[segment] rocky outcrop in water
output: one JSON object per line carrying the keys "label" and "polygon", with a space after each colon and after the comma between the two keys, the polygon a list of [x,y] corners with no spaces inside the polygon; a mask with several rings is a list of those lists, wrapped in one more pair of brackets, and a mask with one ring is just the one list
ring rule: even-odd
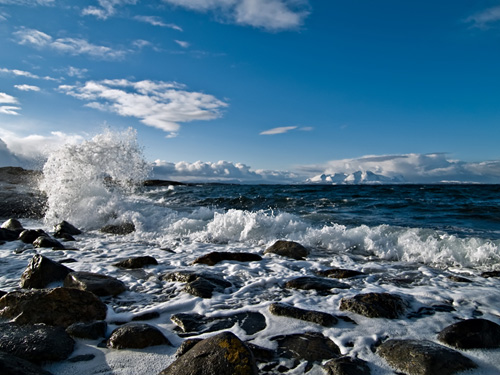
{"label": "rocky outcrop in water", "polygon": [[66,277],[64,281],[64,286],[68,288],[76,288],[82,290],[91,292],[98,296],[112,296],[120,294],[127,290],[127,288],[123,282],[111,276],[88,272],[71,272]]}
{"label": "rocky outcrop in water", "polygon": [[226,261],[249,262],[262,260],[262,257],[260,255],[252,253],[244,253],[222,252],[212,252],[196,259],[192,264],[203,264],[213,266],[221,262]]}
{"label": "rocky outcrop in water", "polygon": [[162,279],[167,281],[182,282],[186,283],[184,291],[195,296],[203,298],[211,298],[214,292],[218,292],[223,293],[225,289],[231,287],[232,284],[218,276],[211,275],[207,273],[202,273],[190,271],[179,271],[175,272],[172,272],[162,276]]}
{"label": "rocky outcrop in water", "polygon": [[338,322],[338,319],[334,316],[330,314],[323,312],[302,309],[295,307],[282,303],[274,303],[269,306],[269,311],[273,314],[279,316],[283,316],[287,317],[306,321],[321,325],[327,327],[334,325]]}
{"label": "rocky outcrop in water", "polygon": [[285,288],[297,289],[308,290],[314,290],[322,292],[328,292],[332,289],[347,289],[351,287],[347,284],[335,280],[316,277],[310,276],[304,276],[290,280],[285,283]]}
{"label": "rocky outcrop in water", "polygon": [[282,256],[287,257],[298,260],[303,260],[310,253],[305,247],[298,243],[293,241],[289,241],[279,240],[265,250],[264,254],[276,254]]}
{"label": "rocky outcrop in water", "polygon": [[163,345],[171,345],[170,341],[163,335],[160,330],[153,326],[147,324],[137,323],[129,323],[115,329],[107,341],[107,347],[115,349],[140,349],[152,346]]}
{"label": "rocky outcrop in water", "polygon": [[74,323],[67,327],[66,331],[70,336],[78,338],[89,339],[93,340],[106,336],[107,324],[105,321],[95,321],[93,322],[86,323],[80,322]]}
{"label": "rocky outcrop in water", "polygon": [[437,336],[438,340],[447,345],[461,349],[488,348],[495,348],[500,347],[500,325],[485,319],[468,319],[451,325],[442,330]]}
{"label": "rocky outcrop in water", "polygon": [[123,224],[110,225],[106,225],[99,230],[103,233],[113,234],[118,235],[126,235],[134,232],[135,230],[135,225],[132,223],[121,223]]}
{"label": "rocky outcrop in water", "polygon": [[133,257],[125,259],[119,262],[114,264],[114,266],[122,268],[131,269],[143,268],[144,267],[150,265],[158,265],[158,264],[157,260],[153,257],[149,256],[142,256],[138,257]]}
{"label": "rocky outcrop in water", "polygon": [[61,264],[41,255],[38,254],[33,256],[33,257],[21,276],[21,280],[20,284],[21,288],[31,289],[32,288],[40,289],[45,287],[52,282],[64,280],[67,275],[74,271]]}
{"label": "rocky outcrop in water", "polygon": [[397,295],[385,293],[368,293],[366,294],[359,294],[351,298],[342,298],[340,306],[340,310],[345,311],[349,311],[371,318],[378,318],[397,319],[406,311],[407,305],[406,301],[404,299]]}

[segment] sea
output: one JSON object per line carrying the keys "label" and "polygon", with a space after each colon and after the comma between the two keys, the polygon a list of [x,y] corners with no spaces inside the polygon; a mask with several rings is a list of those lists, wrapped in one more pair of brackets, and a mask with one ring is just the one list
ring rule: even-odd
{"label": "sea", "polygon": [[[75,241],[65,242],[66,250],[36,249],[17,240],[0,245],[0,289],[8,292],[19,289],[19,279],[32,256],[38,253],[57,261],[72,259],[68,266],[77,271],[97,272],[118,278],[127,284],[128,291],[118,296],[105,298],[108,308],[108,334],[122,322],[147,312],[158,312],[160,317],[146,322],[159,328],[174,345],[132,350],[117,350],[98,347],[99,340],[78,340],[73,356],[94,354],[90,361],[49,363],[43,367],[54,374],[157,374],[175,359],[175,349],[186,339],[179,336],[170,317],[178,313],[195,313],[210,317],[218,317],[246,311],[261,312],[266,318],[267,328],[250,336],[237,325],[229,329],[243,340],[271,349],[277,345],[271,339],[278,335],[308,332],[320,332],[335,342],[343,354],[368,361],[372,374],[391,375],[395,372],[373,349],[379,342],[391,338],[437,341],[437,332],[460,320],[480,317],[500,324],[500,279],[480,276],[485,271],[500,270],[500,186],[464,184],[409,185],[262,185],[195,183],[182,185],[144,186],[141,182],[154,176],[133,131],[123,132],[106,131],[79,145],[68,145],[50,155],[43,169],[43,177],[37,186],[47,196],[47,210],[43,219],[18,218],[26,228],[53,231],[53,226],[64,219],[84,231]],[[395,293],[406,299],[411,307],[400,319],[372,319],[339,310],[341,298],[369,292]],[[208,300],[184,293],[182,283],[162,281],[161,275],[178,270],[205,271],[222,277],[234,285]],[[316,276],[317,272],[335,267],[362,271],[364,276],[342,280],[352,287],[346,290],[332,290],[330,294],[284,288],[284,282],[300,276]],[[329,328],[289,318],[273,316],[268,310],[272,302],[287,303],[296,307],[350,317],[356,324],[344,322]],[[467,374],[500,374],[500,349],[476,350],[460,351],[479,365]],[[248,252],[263,255],[261,262],[223,262],[213,266],[191,264],[196,258],[213,251]],[[309,256],[303,261],[262,253],[277,240],[297,241],[310,250]],[[125,258],[145,255],[155,256],[159,264],[139,270],[123,270],[112,265]],[[113,235],[100,232],[102,225],[132,222],[137,230],[127,235]],[[303,362],[286,373],[294,374],[324,374],[320,364],[315,364],[311,370]],[[470,279],[468,283],[452,281],[450,275]],[[212,332],[194,337],[209,337]]]}

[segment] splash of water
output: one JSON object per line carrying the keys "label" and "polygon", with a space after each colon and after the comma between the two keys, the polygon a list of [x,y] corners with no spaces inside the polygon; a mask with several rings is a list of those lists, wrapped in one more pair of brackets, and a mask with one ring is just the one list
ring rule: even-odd
{"label": "splash of water", "polygon": [[150,166],[146,163],[141,149],[138,144],[135,130],[131,128],[122,132],[107,130],[91,139],[77,145],[66,145],[55,152],[51,153],[43,168],[43,177],[40,188],[47,194],[47,211],[45,217],[46,223],[53,224],[62,220],[67,220],[80,227],[90,229],[94,229],[113,219],[119,218],[120,214],[124,211],[124,197],[132,192],[140,182],[146,178],[150,171]]}

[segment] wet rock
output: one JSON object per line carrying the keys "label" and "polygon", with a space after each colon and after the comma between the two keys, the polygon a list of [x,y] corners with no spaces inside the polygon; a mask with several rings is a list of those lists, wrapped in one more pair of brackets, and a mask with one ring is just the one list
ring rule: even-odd
{"label": "wet rock", "polygon": [[278,354],[283,357],[316,362],[339,357],[341,353],[339,347],[331,340],[318,332],[309,332],[309,333],[278,336],[271,338],[271,341],[277,341],[278,345]]}
{"label": "wet rock", "polygon": [[470,283],[473,281],[469,279],[459,276],[454,275],[450,275],[449,277],[448,275],[448,279],[454,282],[465,283]]}
{"label": "wet rock", "polygon": [[194,296],[205,298],[211,298],[215,290],[220,292],[224,291],[214,283],[208,280],[203,277],[200,277],[195,280],[189,283],[185,286],[184,291]]}
{"label": "wet rock", "polygon": [[313,290],[325,292],[335,288],[342,289],[347,289],[351,287],[349,285],[335,280],[316,277],[305,276],[290,280],[285,283],[285,288],[299,289],[306,290]]}
{"label": "wet rock", "polygon": [[327,327],[329,327],[337,323],[338,321],[336,317],[330,314],[323,312],[302,309],[298,308],[282,303],[274,303],[269,306],[269,311],[273,314],[279,316],[284,316],[296,319],[307,321],[321,325]]}
{"label": "wet rock", "polygon": [[326,270],[318,272],[318,275],[331,278],[349,278],[366,275],[365,274],[365,273],[359,271],[346,269],[336,268]]}
{"label": "wet rock", "polygon": [[28,229],[21,232],[18,239],[25,243],[29,244],[33,244],[36,239],[41,236],[48,237],[48,236],[42,229],[34,230]]}
{"label": "wet rock", "polygon": [[250,343],[245,343],[252,352],[256,361],[257,362],[264,363],[268,363],[276,359],[276,352],[273,350],[266,348]]}
{"label": "wet rock", "polygon": [[57,262],[52,261],[52,260],[41,255],[38,254],[33,256],[22,275],[20,284],[21,288],[25,288],[29,289],[34,288],[38,289],[46,287],[50,282],[61,281],[73,270]]}
{"label": "wet rock", "polygon": [[113,265],[117,267],[129,269],[133,269],[142,268],[148,265],[158,265],[157,261],[154,257],[150,256],[141,256],[137,257],[133,257],[126,259],[114,264]]}
{"label": "wet rock", "polygon": [[451,325],[442,330],[437,337],[439,341],[453,347],[461,349],[486,348],[495,348],[500,347],[500,325],[485,319],[469,319]]}
{"label": "wet rock", "polygon": [[123,224],[111,225],[107,225],[101,228],[100,231],[104,233],[114,234],[119,235],[124,235],[129,234],[135,231],[135,225],[132,223],[121,223]]}
{"label": "wet rock", "polygon": [[404,372],[410,375],[449,375],[478,367],[475,363],[458,352],[430,341],[406,340],[388,340],[379,346],[377,350],[377,354],[386,360],[391,367]]}
{"label": "wet rock", "polygon": [[5,229],[12,230],[10,231],[18,232],[18,234],[24,230],[23,226],[22,225],[19,220],[11,218],[10,218],[1,225],[0,228]]}
{"label": "wet rock", "polygon": [[481,277],[486,278],[496,277],[500,277],[500,270],[497,270],[493,271],[489,271],[481,273]]}
{"label": "wet rock", "polygon": [[67,234],[68,235],[78,235],[82,233],[81,230],[80,230],[71,224],[65,221],[60,222],[62,223],[57,224],[54,228],[54,236],[58,238],[63,238],[63,235]]}
{"label": "wet rock", "polygon": [[3,375],[50,375],[52,374],[44,370],[40,367],[26,360],[20,358],[11,354],[0,351],[0,373]]}
{"label": "wet rock", "polygon": [[7,292],[0,290],[0,298],[7,294]]}
{"label": "wet rock", "polygon": [[231,328],[236,324],[248,334],[246,335],[252,335],[266,328],[266,324],[265,317],[261,314],[257,312],[244,312],[228,316],[216,317],[207,317],[197,314],[180,313],[171,316],[171,320],[178,325],[178,330],[184,332],[178,335],[184,337],[210,332],[218,331]]}
{"label": "wet rock", "polygon": [[213,336],[198,343],[183,355],[177,359],[168,367],[159,374],[161,375],[202,375],[206,374],[229,375],[257,375],[258,371],[251,351],[238,337],[229,332],[224,332],[217,335]]}
{"label": "wet rock", "polygon": [[231,283],[217,276],[211,275],[207,273],[202,273],[190,271],[178,271],[169,273],[161,277],[161,279],[166,281],[183,282],[187,283],[184,289],[187,293],[203,298],[211,298],[214,292],[218,292],[222,293],[227,288],[232,286]]}
{"label": "wet rock", "polygon": [[357,358],[347,357],[341,357],[329,361],[323,366],[327,373],[327,375],[370,375],[371,373],[370,369],[365,361]]}
{"label": "wet rock", "polygon": [[245,253],[223,252],[212,252],[202,256],[196,259],[192,264],[205,264],[211,266],[224,261],[233,261],[244,262],[259,261],[263,259],[260,255],[252,253]]}
{"label": "wet rock", "polygon": [[289,241],[279,240],[265,250],[264,254],[268,254],[270,253],[279,255],[291,258],[298,260],[302,260],[308,255],[309,251],[305,247],[298,243],[293,241]]}
{"label": "wet rock", "polygon": [[96,273],[86,272],[71,272],[66,277],[64,281],[64,286],[70,288],[76,288],[82,290],[91,292],[99,296],[112,296],[117,295],[127,290],[125,284],[119,280],[113,277]]}
{"label": "wet rock", "polygon": [[177,350],[174,357],[178,358],[183,355],[188,351],[193,348],[196,344],[202,341],[203,341],[203,339],[196,338],[192,339],[188,339],[184,340]]}
{"label": "wet rock", "polygon": [[420,307],[417,311],[409,313],[407,316],[409,318],[420,318],[433,315],[437,312],[449,312],[456,311],[454,307],[450,304],[449,305],[445,304],[441,304],[437,305]]}
{"label": "wet rock", "polygon": [[153,312],[149,312],[143,313],[133,317],[132,320],[133,321],[143,321],[152,320],[160,317],[160,313],[159,313],[156,311],[151,311]]}
{"label": "wet rock", "polygon": [[56,288],[52,289],[21,291],[9,292],[0,299],[0,317],[11,319],[20,324],[30,324],[41,323],[66,327],[76,322],[86,322],[105,319],[107,310],[106,305],[97,297],[92,293],[76,289],[68,288]]}
{"label": "wet rock", "polygon": [[108,340],[106,345],[110,348],[119,349],[140,349],[152,346],[163,345],[172,345],[160,330],[153,326],[141,323],[129,323],[115,329]]}
{"label": "wet rock", "polygon": [[57,240],[47,236],[39,236],[33,243],[34,248],[52,248],[56,250],[66,249],[65,248],[58,240],[57,242]]}
{"label": "wet rock", "polygon": [[47,361],[58,361],[66,359],[73,351],[75,342],[65,331],[63,327],[52,327],[44,324],[28,325],[20,325],[13,323],[1,323],[0,326],[0,350],[18,357],[35,363],[39,363]]}
{"label": "wet rock", "polygon": [[3,228],[0,228],[0,241],[14,241],[18,239],[19,234],[18,232]]}
{"label": "wet rock", "polygon": [[107,324],[105,321],[97,321],[86,323],[80,322],[74,323],[67,327],[66,331],[70,336],[84,339],[88,339],[95,340],[106,336]]}
{"label": "wet rock", "polygon": [[395,319],[401,316],[405,311],[407,307],[407,303],[404,299],[397,295],[386,293],[368,293],[366,294],[359,294],[351,298],[342,298],[340,306],[340,310],[349,311],[371,318],[380,318]]}

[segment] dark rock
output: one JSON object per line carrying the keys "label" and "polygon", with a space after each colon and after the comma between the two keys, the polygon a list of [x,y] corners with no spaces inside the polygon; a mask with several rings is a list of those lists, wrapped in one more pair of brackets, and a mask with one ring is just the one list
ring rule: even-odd
{"label": "dark rock", "polygon": [[474,362],[458,352],[430,341],[406,340],[388,340],[379,346],[376,353],[383,358],[393,367],[410,375],[449,375],[478,367]]}
{"label": "dark rock", "polygon": [[216,317],[207,317],[197,314],[180,313],[171,316],[172,321],[179,326],[179,329],[185,334],[179,334],[179,336],[183,337],[218,331],[231,328],[237,323],[248,335],[252,335],[262,330],[266,327],[265,317],[261,314],[257,312],[244,312],[228,316]]}
{"label": "dark rock", "polygon": [[211,298],[214,292],[224,292],[224,289],[232,286],[231,283],[219,277],[205,273],[201,273],[190,271],[178,271],[169,273],[161,277],[162,280],[187,283],[184,289],[187,293],[203,298]]}
{"label": "dark rock", "polygon": [[308,255],[309,251],[305,247],[298,243],[293,241],[289,241],[279,240],[271,246],[265,250],[264,254],[272,253],[275,254],[291,258],[298,260],[302,260]]}
{"label": "dark rock", "polygon": [[140,349],[152,346],[163,345],[171,345],[168,339],[157,328],[147,324],[137,323],[129,323],[115,329],[108,340],[106,345],[110,348],[119,349]]}
{"label": "dark rock", "polygon": [[302,309],[298,308],[282,303],[274,303],[269,306],[269,310],[272,314],[280,316],[284,316],[297,319],[303,320],[322,325],[322,326],[329,327],[337,323],[338,321],[336,317],[328,313]]}
{"label": "dark rock", "polygon": [[496,271],[489,271],[481,273],[481,277],[486,278],[496,277],[500,277],[500,271],[498,270],[494,270]]}
{"label": "dark rock", "polygon": [[107,225],[101,228],[100,231],[104,233],[114,234],[119,235],[124,235],[129,234],[135,231],[135,225],[132,223],[121,223],[123,224],[113,225]]}
{"label": "dark rock", "polygon": [[19,220],[11,218],[4,222],[0,227],[1,228],[10,230],[16,232],[18,232],[18,234],[24,230],[23,226],[22,225]]}
{"label": "dark rock", "polygon": [[159,374],[161,375],[206,375],[210,374],[225,375],[258,375],[258,370],[252,352],[240,339],[230,332],[224,332],[217,335],[213,336],[198,343],[183,355],[177,359],[168,367]]}
{"label": "dark rock", "polygon": [[188,351],[193,348],[196,344],[204,340],[199,338],[196,338],[192,339],[188,339],[184,340],[177,350],[174,357],[178,358],[183,355]]}
{"label": "dark rock", "polygon": [[452,281],[462,283],[471,283],[472,281],[470,279],[454,275],[451,275],[447,277]]}
{"label": "dark rock", "polygon": [[266,348],[250,343],[245,343],[252,352],[256,361],[258,362],[265,363],[270,362],[276,358],[276,352],[273,350]]}
{"label": "dark rock", "polygon": [[80,362],[90,361],[94,359],[96,355],[92,354],[83,354],[85,355],[80,355],[72,357],[67,360],[69,362],[75,363]]}
{"label": "dark rock", "polygon": [[127,290],[125,284],[116,278],[110,276],[88,272],[71,272],[66,277],[64,281],[64,286],[70,288],[75,288],[91,292],[99,296],[104,296],[117,295]]}
{"label": "dark rock", "polygon": [[202,256],[196,259],[192,264],[204,264],[212,266],[220,262],[227,261],[249,262],[254,261],[259,261],[263,259],[260,255],[252,253],[245,253],[223,252],[212,252]]}
{"label": "dark rock", "polygon": [[204,275],[200,273],[192,271],[174,271],[176,272],[171,272],[161,276],[161,279],[165,281],[180,282],[182,282],[187,283],[195,280],[199,277]]}
{"label": "dark rock", "polygon": [[328,375],[370,375],[371,373],[370,369],[365,361],[357,358],[347,357],[340,357],[327,362],[324,367]]}
{"label": "dark rock", "polygon": [[0,351],[0,373],[3,375],[50,375],[52,374],[46,371],[34,364],[26,360],[20,358],[11,354]]}
{"label": "dark rock", "polygon": [[66,259],[62,259],[57,262],[61,264],[70,263],[76,263],[77,261],[76,259],[72,258],[64,258]]}
{"label": "dark rock", "polygon": [[65,241],[76,241],[76,240],[72,235],[65,233],[56,233],[54,236],[61,239]]}
{"label": "dark rock", "polygon": [[66,248],[60,243],[60,242],[55,239],[51,238],[47,236],[40,236],[33,242],[33,246],[36,248],[52,248],[57,250],[64,249]]}
{"label": "dark rock", "polygon": [[469,319],[451,325],[442,330],[437,337],[439,341],[453,347],[461,349],[486,348],[495,348],[500,347],[500,325],[488,320],[482,319]]}
{"label": "dark rock", "polygon": [[0,323],[0,350],[18,357],[35,363],[39,363],[47,361],[58,361],[66,359],[73,351],[75,342],[65,331],[63,327],[52,327],[44,324],[28,325],[20,325],[13,323]]}
{"label": "dark rock", "polygon": [[346,269],[336,268],[326,270],[318,272],[318,275],[331,278],[350,278],[365,275],[365,273],[359,271]]}
{"label": "dark rock", "polygon": [[140,314],[132,318],[132,321],[143,321],[152,320],[160,317],[160,313],[159,313],[156,311],[151,311],[153,312],[148,312]]}
{"label": "dark rock", "polygon": [[71,336],[84,339],[88,339],[95,340],[102,337],[106,337],[107,323],[104,321],[96,321],[87,323],[79,322],[72,324],[66,328],[66,332]]}
{"label": "dark rock", "polygon": [[64,235],[62,234],[74,235],[78,235],[82,233],[81,230],[80,230],[71,224],[65,221],[60,222],[62,223],[57,224],[54,228],[55,233],[54,236],[57,237]]}
{"label": "dark rock", "polygon": [[19,235],[18,239],[22,241],[23,243],[32,244],[38,237],[43,236],[48,237],[48,236],[44,231],[40,229],[36,230],[27,229],[27,230],[22,231]]}
{"label": "dark rock", "polygon": [[185,286],[184,291],[194,296],[205,298],[212,298],[213,292],[218,290],[222,291],[217,285],[210,281],[202,277],[200,277],[195,280],[189,283]]}
{"label": "dark rock", "polygon": [[371,318],[381,318],[396,319],[404,313],[407,307],[407,304],[405,300],[399,296],[386,293],[369,293],[365,294],[359,294],[351,298],[342,298],[340,306],[340,310],[353,312]]}
{"label": "dark rock", "polygon": [[0,240],[3,241],[14,241],[18,239],[19,234],[18,232],[3,228],[0,228]]}
{"label": "dark rock", "polygon": [[27,267],[22,274],[20,284],[21,288],[25,288],[29,289],[34,288],[38,289],[46,287],[49,283],[63,280],[69,273],[74,271],[58,262],[51,261],[53,260],[38,254],[34,255]]}
{"label": "dark rock", "polygon": [[7,294],[7,292],[0,290],[0,298]]}
{"label": "dark rock", "polygon": [[158,264],[157,260],[153,257],[149,256],[140,256],[138,257],[134,257],[123,260],[117,263],[113,264],[114,266],[122,268],[133,269],[142,268],[148,265],[158,265]]}
{"label": "dark rock", "polygon": [[278,341],[278,354],[283,357],[316,362],[328,359],[339,357],[341,353],[337,345],[331,340],[318,332],[309,332],[309,333],[278,336],[271,338],[271,341]]}
{"label": "dark rock", "polygon": [[324,292],[329,291],[334,288],[343,289],[347,289],[351,287],[349,285],[335,280],[316,277],[305,276],[290,280],[285,283],[285,287],[294,289],[311,290],[322,291]]}
{"label": "dark rock", "polygon": [[456,311],[454,307],[451,305],[443,304],[439,304],[441,305],[426,306],[419,308],[416,312],[412,312],[406,316],[409,318],[421,318],[421,317],[434,315],[437,312],[449,312]]}
{"label": "dark rock", "polygon": [[92,293],[76,289],[68,288],[56,288],[54,289],[19,291],[11,292],[0,298],[0,317],[11,319],[20,324],[27,324],[44,323],[50,325],[58,325],[66,327],[76,322],[86,322],[105,319],[107,310],[106,305],[97,297]]}
{"label": "dark rock", "polygon": [[151,180],[145,180],[143,183],[144,186],[157,186],[161,187],[166,186],[172,186],[187,185],[186,183],[178,182],[179,181],[163,180],[153,179]]}

